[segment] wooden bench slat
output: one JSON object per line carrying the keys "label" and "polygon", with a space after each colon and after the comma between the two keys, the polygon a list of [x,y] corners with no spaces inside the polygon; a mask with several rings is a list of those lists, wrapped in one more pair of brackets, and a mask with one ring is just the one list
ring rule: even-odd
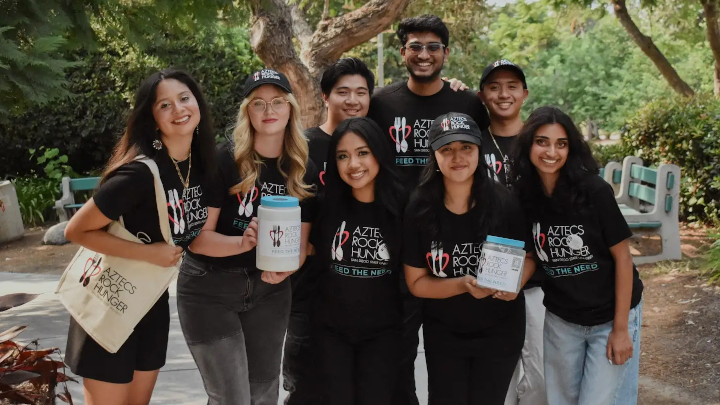
{"label": "wooden bench slat", "polygon": [[613,183],[618,184],[620,184],[622,179],[622,170],[616,169],[613,172],[613,177],[612,179]]}
{"label": "wooden bench slat", "polygon": [[657,171],[654,169],[652,169],[635,164],[631,168],[630,173],[631,171],[631,178],[638,179],[644,182],[650,183],[654,185],[657,184]]}
{"label": "wooden bench slat", "polygon": [[666,185],[668,190],[672,190],[674,186],[675,177],[673,173],[668,173]]}
{"label": "wooden bench slat", "polygon": [[659,228],[663,225],[661,222],[628,222],[629,229],[630,228],[634,229],[641,228]]}
{"label": "wooden bench slat", "polygon": [[81,204],[70,204],[63,206],[67,209],[71,209],[80,208],[85,204],[79,203]]}
{"label": "wooden bench slat", "polygon": [[632,208],[631,208],[624,204],[620,204],[619,207],[623,216],[630,215],[637,215],[641,214],[640,212]]}
{"label": "wooden bench slat", "polygon": [[70,190],[74,192],[77,191],[81,191],[94,190],[97,186],[101,177],[89,177],[91,178],[86,178],[70,179]]}
{"label": "wooden bench slat", "polygon": [[656,201],[655,193],[655,189],[647,186],[642,185],[638,183],[629,183],[629,195],[636,198],[649,203],[655,205]]}

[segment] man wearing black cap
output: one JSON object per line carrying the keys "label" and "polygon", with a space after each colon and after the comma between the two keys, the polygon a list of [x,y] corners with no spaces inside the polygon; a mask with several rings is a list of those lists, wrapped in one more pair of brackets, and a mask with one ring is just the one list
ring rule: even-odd
{"label": "man wearing black cap", "polygon": [[[508,185],[512,163],[508,156],[513,142],[523,126],[520,114],[522,106],[528,95],[526,79],[522,68],[507,60],[503,59],[492,63],[486,67],[481,78],[478,95],[487,107],[490,114],[490,127],[483,134],[482,152],[491,176],[504,185]],[[540,287],[541,275],[538,271],[527,283],[524,289],[526,300],[526,338],[521,357],[504,405],[547,405],[543,369],[543,327],[544,319],[543,292]]]}
{"label": "man wearing black cap", "polygon": [[[486,128],[490,122],[482,102],[471,92],[454,92],[441,77],[441,70],[449,55],[449,31],[441,19],[433,14],[403,19],[396,31],[402,45],[401,54],[410,76],[408,80],[392,84],[376,91],[372,98],[368,115],[385,131],[395,153],[395,163],[407,180],[408,187],[412,188],[418,183],[420,174],[426,163],[431,152],[428,137],[428,131],[435,118],[444,113],[453,112],[467,113],[482,128]],[[404,296],[404,306],[403,357],[395,405],[419,404],[415,392],[414,366],[419,340],[418,332],[422,323],[421,301],[410,294],[401,271],[400,287]]]}
{"label": "man wearing black cap", "polygon": [[488,109],[490,116],[490,126],[483,136],[483,153],[485,162],[490,168],[490,176],[502,184],[508,185],[511,165],[509,158],[511,144],[523,125],[520,115],[521,108],[528,95],[527,86],[524,73],[521,68],[508,60],[502,59],[487,66],[484,70],[480,82],[480,89],[478,95]]}

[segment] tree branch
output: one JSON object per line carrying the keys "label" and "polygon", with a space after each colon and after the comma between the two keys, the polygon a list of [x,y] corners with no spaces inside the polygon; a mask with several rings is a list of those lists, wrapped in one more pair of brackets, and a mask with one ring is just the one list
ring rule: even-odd
{"label": "tree branch", "polygon": [[706,25],[706,35],[715,61],[714,68],[714,93],[716,97],[720,97],[720,23],[718,15],[718,4],[717,0],[701,0],[702,7],[703,7]]}
{"label": "tree branch", "polygon": [[302,45],[306,44],[311,38],[313,33],[307,21],[305,12],[299,7],[297,2],[296,2],[287,5],[289,6],[292,20],[293,31],[295,36]]}
{"label": "tree branch", "polygon": [[330,0],[325,0],[322,15],[321,20],[326,20],[329,16],[329,8]]}
{"label": "tree branch", "polygon": [[250,4],[253,15],[250,31],[250,44],[253,50],[266,66],[282,72],[287,75],[293,88],[293,92],[302,108],[304,124],[308,126],[317,125],[318,117],[322,117],[324,108],[320,94],[319,84],[310,74],[307,68],[300,60],[296,52],[293,42],[293,26],[290,8],[283,0],[251,0]]}
{"label": "tree branch", "polygon": [[309,69],[314,76],[320,75],[325,68],[336,61],[342,54],[356,46],[365,42],[372,38],[396,20],[409,4],[410,0],[371,0],[359,9],[335,18],[322,20],[307,46],[303,47],[301,54],[301,59]]}
{"label": "tree branch", "polygon": [[683,81],[667,59],[654,43],[651,38],[644,35],[632,19],[627,10],[625,0],[611,0],[615,10],[615,14],[621,24],[636,44],[652,61],[669,84],[677,93],[687,96],[693,96],[694,92],[687,83]]}

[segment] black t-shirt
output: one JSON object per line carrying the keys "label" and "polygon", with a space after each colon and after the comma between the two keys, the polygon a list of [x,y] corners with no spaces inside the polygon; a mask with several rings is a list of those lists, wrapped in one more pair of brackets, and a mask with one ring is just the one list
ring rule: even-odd
{"label": "black t-shirt", "polygon": [[487,128],[489,121],[486,108],[475,93],[469,91],[455,92],[450,88],[450,84],[445,82],[443,88],[436,94],[429,96],[421,96],[414,93],[409,89],[406,82],[398,82],[377,90],[371,100],[368,117],[374,120],[382,129],[395,152],[395,162],[397,166],[412,186],[418,183],[420,174],[427,162],[431,149],[428,138],[428,131],[434,119],[443,114],[451,112],[465,113],[474,119],[481,129]]}
{"label": "black t-shirt", "polygon": [[[429,351],[440,351],[468,356],[479,353],[479,348],[491,345],[497,353],[520,350],[524,342],[525,314],[524,295],[522,291],[514,301],[505,301],[487,297],[479,300],[467,293],[444,299],[424,299],[424,310],[425,348]],[[406,265],[427,269],[432,277],[455,278],[467,275],[476,276],[485,235],[480,235],[474,228],[481,209],[477,206],[461,216],[443,208],[440,214],[440,240],[432,240],[425,223],[417,216],[418,198],[414,195],[406,211],[404,222],[403,258]],[[500,216],[497,226],[489,231],[490,235],[525,241],[527,237],[522,220],[523,214],[516,200],[512,199],[496,215]],[[526,245],[526,250],[533,248]]]}
{"label": "black t-shirt", "polygon": [[389,328],[400,327],[402,322],[400,292],[398,285],[398,276],[402,268],[398,257],[391,257],[392,249],[388,246],[389,230],[383,228],[381,222],[381,207],[374,203],[363,203],[353,199],[351,203],[337,209],[338,214],[330,218],[321,219],[317,227],[322,233],[317,239],[316,253],[321,264],[321,291],[318,311],[319,321],[328,327],[344,331],[352,331],[354,336],[361,336],[365,337],[381,333]]}
{"label": "black t-shirt", "polygon": [[[281,173],[278,167],[279,158],[261,158],[263,163],[256,185],[252,190],[245,195],[238,194],[228,194],[230,189],[241,182],[239,171],[234,159],[231,143],[227,142],[218,146],[217,158],[218,162],[218,169],[214,178],[208,183],[207,202],[208,207],[221,208],[215,231],[221,234],[229,236],[242,236],[252,218],[256,217],[261,197],[269,195],[286,195],[286,180]],[[198,260],[221,267],[245,267],[249,269],[255,269],[256,261],[256,249],[239,255],[224,257],[210,257],[192,253]],[[311,222],[315,215],[315,197],[310,197],[300,202],[302,222]],[[312,185],[317,177],[317,170],[312,162],[308,161],[304,180],[306,184]]]}
{"label": "black t-shirt", "polygon": [[[615,313],[615,262],[610,251],[611,247],[629,238],[632,234],[615,200],[611,186],[598,176],[591,175],[584,181],[592,205],[582,212],[553,209],[551,199],[546,197],[543,201],[538,201],[538,208],[533,218],[533,234],[538,266],[537,270],[545,273],[543,288],[545,295],[544,304],[549,311],[567,321],[578,325],[591,326],[613,321]],[[633,283],[631,307],[635,306],[641,301],[643,286],[637,271],[633,265]]]}
{"label": "black t-shirt", "polygon": [[[510,182],[511,168],[512,164],[510,155],[512,146],[517,136],[505,137],[494,135],[495,142],[493,142],[493,137],[489,131],[485,130],[482,133],[482,155],[481,162],[487,166],[490,177],[507,187]],[[495,144],[497,141],[497,147]]]}
{"label": "black t-shirt", "polygon": [[[121,217],[126,229],[146,244],[164,241],[160,228],[157,205],[155,195],[154,178],[149,168],[142,162],[132,162],[122,166],[112,173],[107,181],[100,186],[93,196],[93,200],[100,211],[109,219],[116,220]],[[165,149],[162,149],[155,158],[167,201],[167,214],[172,238],[175,244],[185,249],[200,232],[207,218],[206,198],[200,183],[201,177],[197,169],[191,169],[189,187],[185,190],[176,169]],[[186,176],[190,160],[177,163],[182,175]]]}
{"label": "black t-shirt", "polygon": [[309,156],[319,171],[319,176],[316,182],[319,187],[318,193],[324,188],[324,175],[326,170],[328,150],[330,145],[331,135],[327,134],[319,127],[314,127],[306,130],[305,135],[308,140],[309,146]]}

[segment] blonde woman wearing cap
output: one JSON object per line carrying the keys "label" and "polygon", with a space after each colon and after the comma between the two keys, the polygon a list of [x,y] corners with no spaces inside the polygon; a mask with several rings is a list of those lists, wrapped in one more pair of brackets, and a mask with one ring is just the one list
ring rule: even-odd
{"label": "blonde woman wearing cap", "polygon": [[178,282],[178,311],[183,333],[201,374],[211,405],[277,405],[279,393],[279,378],[283,341],[290,311],[291,289],[288,277],[292,272],[264,272],[255,267],[255,246],[257,242],[257,211],[262,195],[289,195],[300,199],[302,211],[301,265],[304,261],[312,214],[313,189],[310,180],[318,177],[313,164],[308,161],[308,147],[300,126],[300,109],[285,75],[270,69],[264,69],[251,75],[245,83],[244,98],[239,110],[232,141],[219,146],[218,170],[207,191],[208,219],[200,235],[190,247],[190,252],[181,267]]}
{"label": "blonde woman wearing cap", "polygon": [[[479,287],[475,283],[482,245],[488,235],[520,240],[527,240],[521,207],[505,188],[491,179],[480,160],[481,133],[476,123],[467,114],[449,113],[435,119],[429,131],[429,141],[433,152],[422,174],[419,187],[411,198],[405,214],[403,247],[406,280],[410,291],[417,297],[425,298],[423,331],[428,372],[429,405],[502,405],[524,342],[525,320],[524,294],[505,293]],[[532,260],[527,260],[523,276],[523,285],[533,273]]]}

